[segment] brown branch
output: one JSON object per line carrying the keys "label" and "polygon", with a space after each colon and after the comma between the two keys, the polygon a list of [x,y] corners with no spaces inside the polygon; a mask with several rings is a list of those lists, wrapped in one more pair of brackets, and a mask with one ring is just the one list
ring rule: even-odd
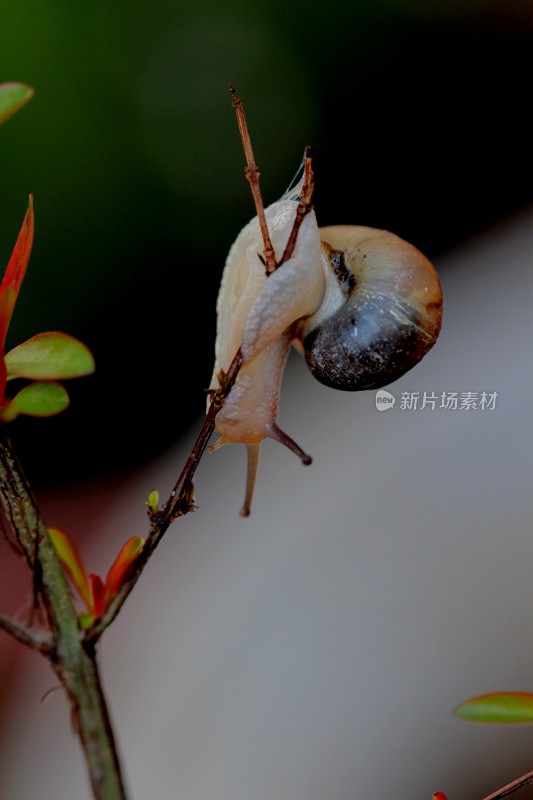
{"label": "brown branch", "polygon": [[10,634],[20,642],[41,653],[46,656],[51,657],[54,651],[54,642],[53,638],[49,633],[37,630],[18,622],[6,615],[0,612],[0,628],[4,630]]}
{"label": "brown branch", "polygon": [[239,129],[245,153],[247,164],[245,175],[249,183],[253,197],[264,245],[264,261],[267,275],[273,272],[278,266],[267,225],[263,203],[259,185],[260,172],[255,162],[253,151],[242,104],[233,86],[229,86],[232,97],[232,101],[236,114]]}
{"label": "brown branch", "polygon": [[215,419],[237,378],[242,362],[242,356],[240,348],[234,358],[228,370],[223,376],[219,390],[213,394],[212,400],[204,423],[182,471],[172,491],[163,513],[162,519],[168,526],[173,520],[189,511],[189,501],[192,497],[192,480],[201,458],[207,446],[209,439],[215,428]]}
{"label": "brown branch", "polygon": [[507,784],[488,796],[482,799],[484,800],[501,800],[501,799],[509,796],[523,787],[533,783],[533,771],[532,771]]}
{"label": "brown branch", "polygon": [[308,145],[305,150],[305,175],[294,222],[285,250],[278,266],[279,266],[291,258],[295,247],[299,230],[304,218],[313,208],[312,200],[314,192],[314,175],[312,167],[312,162],[311,149]]}
{"label": "brown branch", "polygon": [[[216,416],[223,406],[225,399],[236,381],[242,362],[242,354],[239,348],[226,374],[219,376],[220,387],[213,395],[205,420],[182,470],[162,511],[149,510],[150,524],[149,534],[128,576],[104,613],[85,633],[87,643],[94,645],[117,616],[140,577],[157,546],[173,521],[195,509],[193,501],[193,479],[197,468],[215,428]],[[311,211],[314,185],[310,148],[305,149],[305,178],[292,229],[284,253],[278,265],[274,260],[274,269],[278,268],[292,257],[299,230],[305,215]],[[254,187],[259,191],[258,181],[259,173],[256,168],[242,105],[233,88],[230,87],[245,151],[250,170],[246,174],[254,194]],[[258,202],[254,196],[259,218],[262,211],[267,238],[264,237],[266,258],[266,241],[270,242],[260,192]],[[250,173],[254,168],[256,173],[256,183],[250,180]],[[305,463],[310,463],[309,457],[305,453],[299,452]]]}
{"label": "brown branch", "polygon": [[99,639],[104,631],[115,619],[140,577],[150,558],[172,522],[195,508],[192,501],[193,491],[193,477],[215,427],[215,419],[236,380],[242,361],[242,355],[239,349],[228,371],[224,376],[220,389],[214,393],[203,425],[187,458],[183,469],[162,511],[158,512],[149,511],[150,521],[150,529],[148,537],[133,566],[131,573],[111,602],[107,610],[86,632],[86,641],[93,643]]}

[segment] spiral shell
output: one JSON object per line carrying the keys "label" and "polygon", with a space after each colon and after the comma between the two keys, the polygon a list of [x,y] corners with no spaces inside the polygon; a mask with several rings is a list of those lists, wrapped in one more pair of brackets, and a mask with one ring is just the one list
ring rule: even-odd
{"label": "spiral shell", "polygon": [[442,316],[442,296],[438,277],[431,263],[419,250],[390,232],[362,226],[332,226],[320,229],[323,256],[331,283],[330,298],[326,298],[317,312],[304,323],[302,334],[304,354],[309,369],[320,382],[337,389],[352,391],[378,388],[396,380],[418,363],[434,344],[440,331]]}

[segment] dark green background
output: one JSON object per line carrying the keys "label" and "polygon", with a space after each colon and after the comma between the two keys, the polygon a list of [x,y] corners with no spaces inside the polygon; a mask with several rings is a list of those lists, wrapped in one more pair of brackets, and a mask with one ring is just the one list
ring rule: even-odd
{"label": "dark green background", "polygon": [[[8,341],[11,346],[39,331],[59,328],[86,341],[97,358],[97,374],[69,386],[74,403],[64,415],[47,421],[18,420],[12,431],[31,476],[36,483],[135,466],[173,442],[202,409],[212,367],[216,294],[225,257],[234,238],[254,212],[243,170],[244,160],[226,84],[233,82],[244,101],[267,204],[281,195],[292,178],[306,144],[314,145],[317,182],[316,204],[319,224],[358,223],[391,229],[433,257],[532,201],[531,110],[533,15],[529,3],[305,2],[123,2],[66,3],[61,0],[3,0],[0,9],[0,80],[26,81],[37,89],[33,101],[0,130],[0,264],[7,264],[31,191],[35,196],[37,240]],[[488,274],[496,293],[506,270],[502,263],[500,275]]]}

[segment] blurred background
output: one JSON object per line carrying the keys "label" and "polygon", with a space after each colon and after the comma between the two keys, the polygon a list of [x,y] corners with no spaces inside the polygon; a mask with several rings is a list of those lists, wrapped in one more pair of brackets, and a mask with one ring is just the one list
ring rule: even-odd
{"label": "blurred background", "polygon": [[[316,458],[309,471],[274,444],[266,447],[252,519],[237,517],[244,489],[244,455],[237,446],[205,459],[197,479],[200,509],[172,532],[102,647],[105,676],[134,798],[209,800],[427,798],[440,787],[454,800],[477,798],[533,767],[530,729],[473,728],[452,718],[451,709],[467,696],[497,689],[533,689],[531,638],[531,544],[530,299],[533,252],[532,86],[533,8],[529,2],[385,0],[295,4],[274,1],[65,3],[4,0],[0,6],[0,80],[26,81],[37,89],[33,101],[0,130],[0,263],[7,264],[31,193],[35,196],[37,239],[10,333],[9,346],[43,330],[62,329],[89,344],[97,360],[96,375],[68,385],[73,404],[64,415],[45,421],[17,420],[11,432],[48,521],[78,537],[91,570],[103,573],[126,537],[146,534],[142,500],[155,485],[165,496],[177,475],[202,414],[213,361],[216,295],[227,251],[253,211],[228,84],[234,84],[244,103],[267,204],[277,199],[291,182],[306,144],[314,146],[318,224],[354,223],[386,228],[419,246],[437,264],[445,295],[444,330],[433,352],[390,391],[497,391],[495,412],[375,412],[373,392],[344,395],[315,384],[297,358],[291,360],[282,395],[280,424]],[[0,797],[85,798],[84,769],[59,691],[38,704],[55,679],[38,658],[1,639]],[[2,543],[2,608],[23,614],[28,590],[7,547]]]}

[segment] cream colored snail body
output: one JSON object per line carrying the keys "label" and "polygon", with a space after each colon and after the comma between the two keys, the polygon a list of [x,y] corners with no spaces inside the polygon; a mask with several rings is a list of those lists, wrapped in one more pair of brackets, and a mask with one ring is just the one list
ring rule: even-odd
{"label": "cream colored snail body", "polygon": [[[248,450],[248,482],[242,514],[249,515],[261,441],[267,437],[282,442],[308,463],[312,460],[276,425],[282,375],[291,344],[295,345],[304,355],[310,371],[319,381],[334,388],[352,391],[377,388],[392,382],[414,366],[435,343],[441,327],[442,299],[438,277],[431,263],[413,246],[387,231],[361,226],[318,227],[314,211],[302,220],[292,257],[267,277],[260,255],[263,247],[257,216],[241,231],[228,255],[217,305],[218,323],[215,366],[211,386],[216,390],[220,371],[226,371],[240,346],[244,360],[236,381],[216,419],[216,430],[220,436],[213,449],[227,443],[245,443]],[[298,200],[298,190],[265,209],[268,228],[277,257],[283,252],[293,226]]]}

